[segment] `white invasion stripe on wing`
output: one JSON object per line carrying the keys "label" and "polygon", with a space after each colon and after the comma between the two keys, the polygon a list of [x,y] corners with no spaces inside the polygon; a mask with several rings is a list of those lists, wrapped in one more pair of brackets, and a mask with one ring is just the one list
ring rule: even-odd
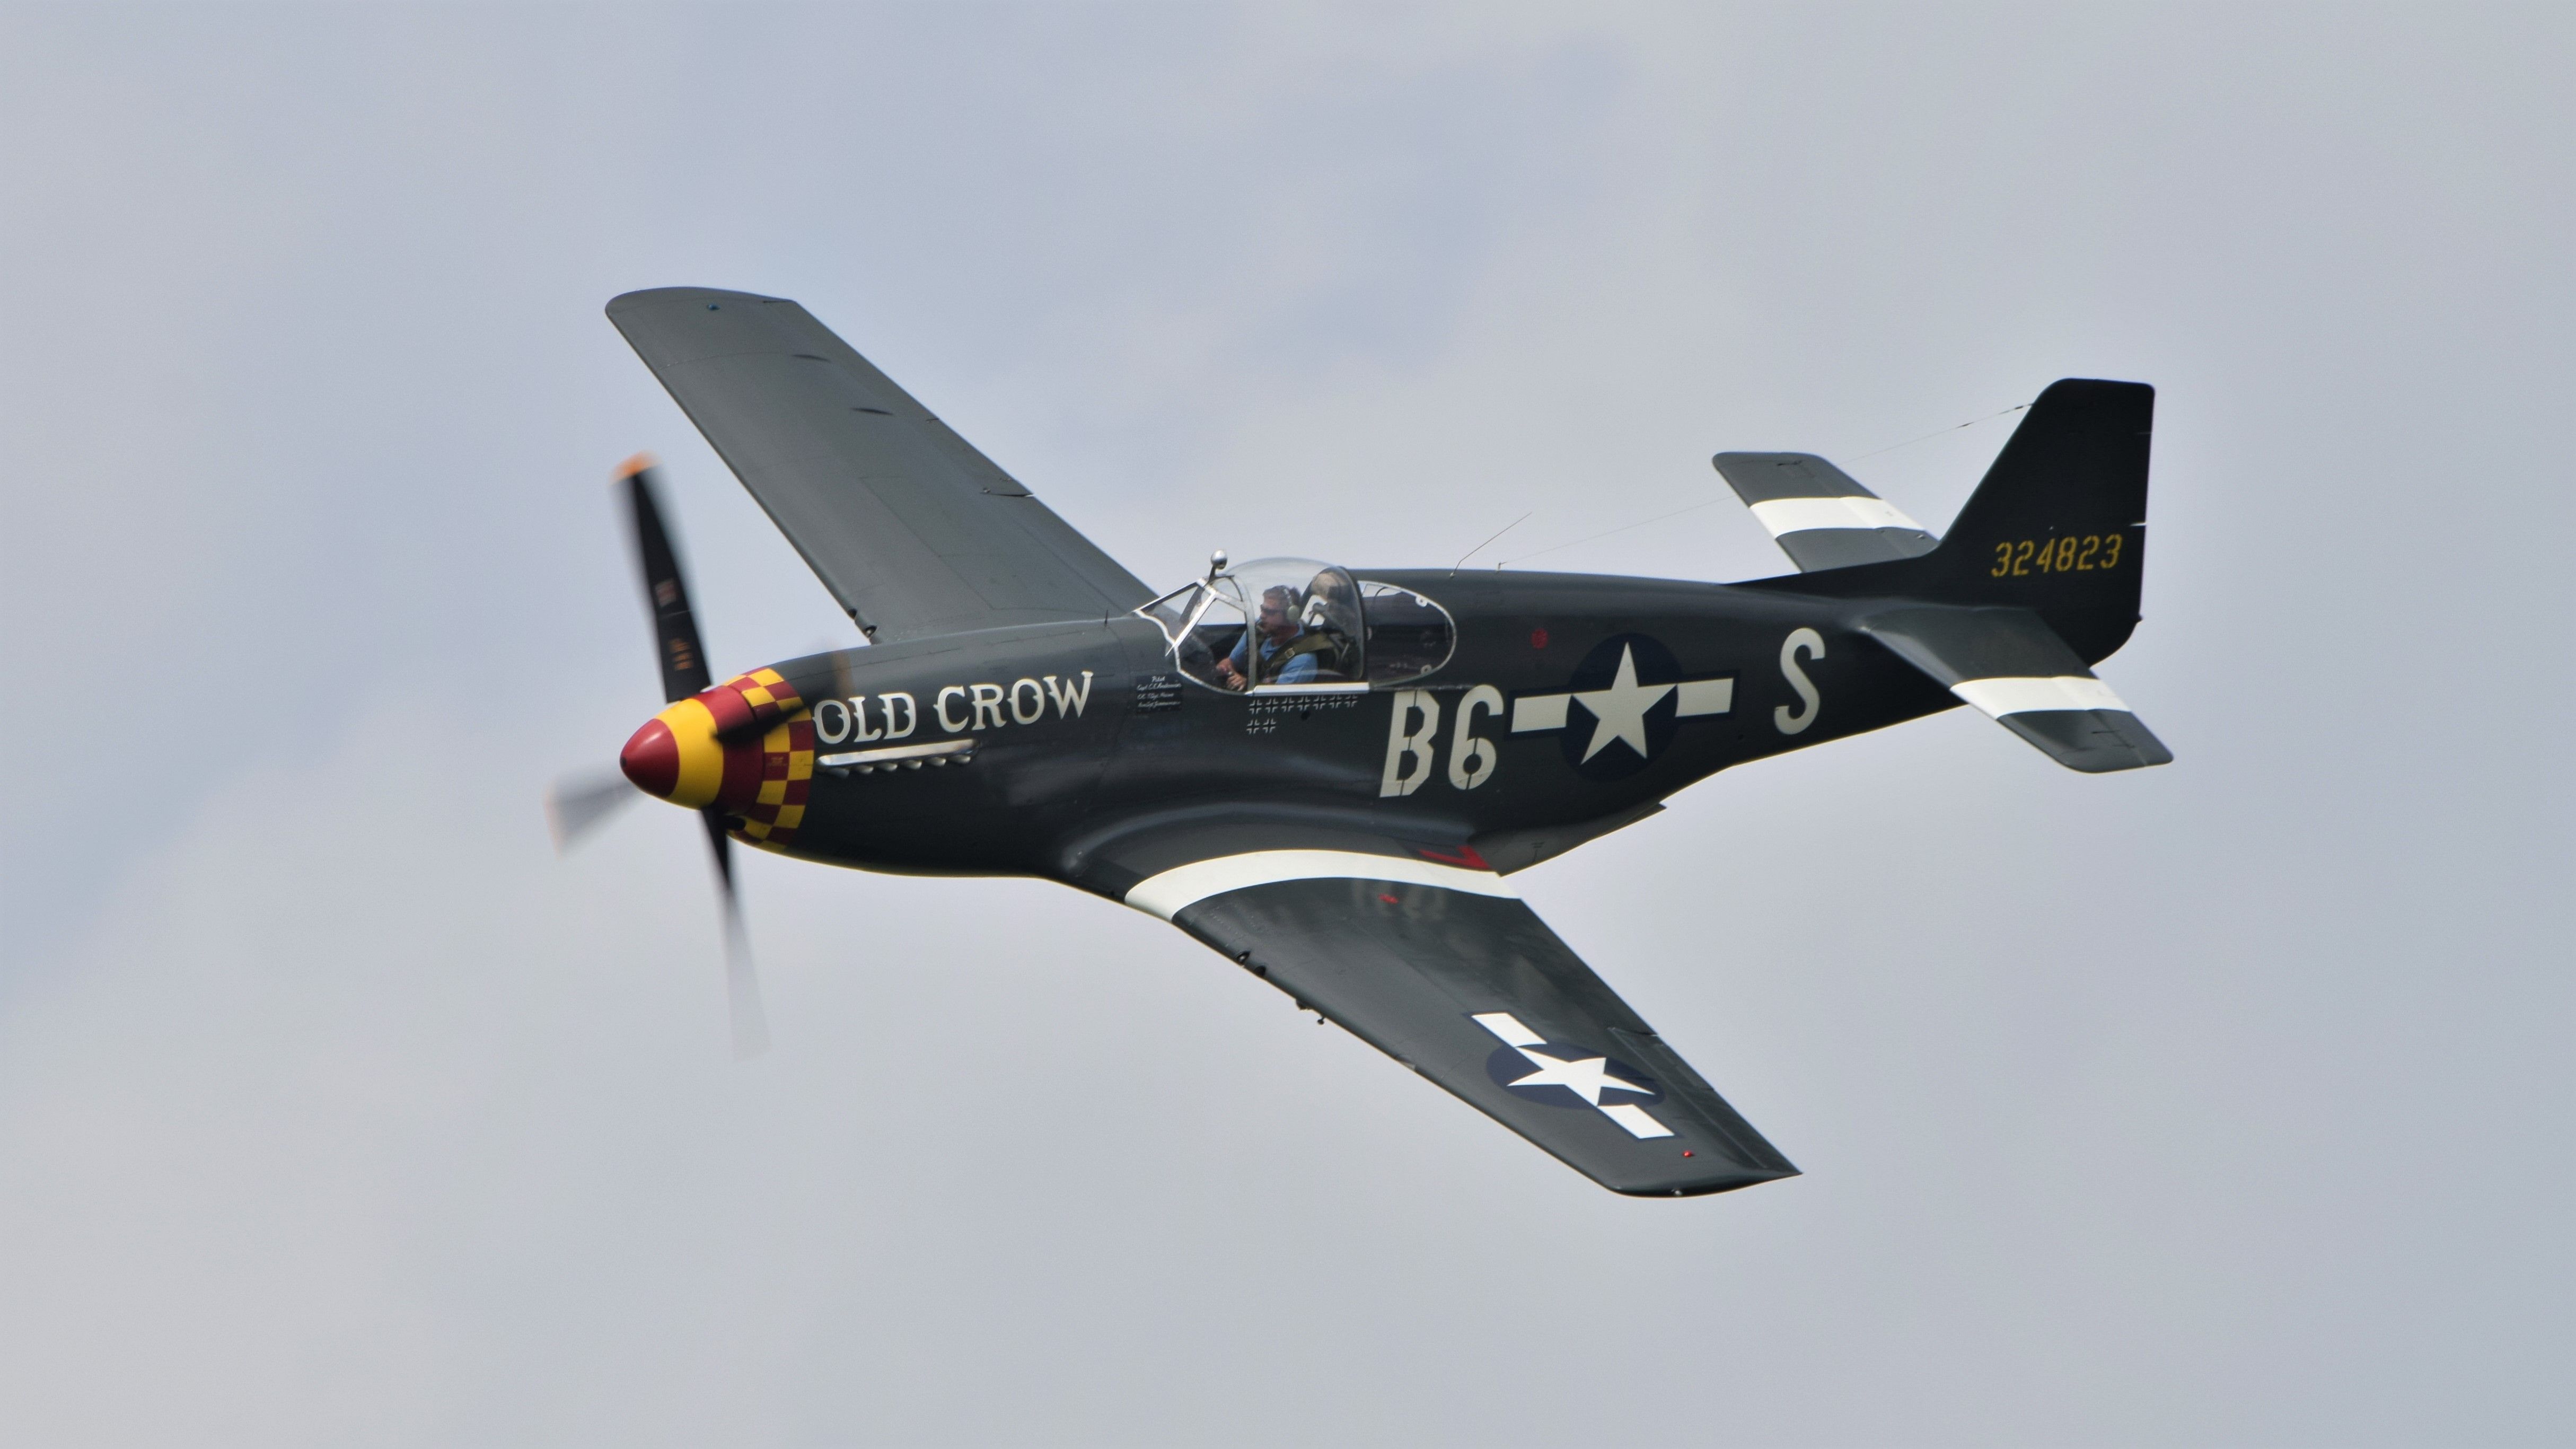
{"label": "white invasion stripe on wing", "polygon": [[1493,872],[1439,864],[1423,860],[1350,851],[1316,850],[1277,850],[1218,857],[1186,864],[1150,877],[1128,890],[1124,903],[1167,920],[1190,905],[1219,894],[1282,881],[1313,879],[1364,879],[1433,886],[1488,896],[1517,898],[1517,892]]}
{"label": "white invasion stripe on wing", "polygon": [[1514,1046],[1534,1046],[1543,1044],[1544,1039],[1508,1012],[1492,1012],[1473,1015],[1473,1019],[1506,1044]]}
{"label": "white invasion stripe on wing", "polygon": [[1890,503],[1875,497],[1841,496],[1773,499],[1749,505],[1756,517],[1774,536],[1817,529],[1864,529],[1897,528],[1929,532]]}
{"label": "white invasion stripe on wing", "polygon": [[2104,680],[2082,676],[1995,678],[1963,681],[1951,687],[1954,694],[1991,717],[2034,711],[2106,710],[2124,712],[2130,711]]}

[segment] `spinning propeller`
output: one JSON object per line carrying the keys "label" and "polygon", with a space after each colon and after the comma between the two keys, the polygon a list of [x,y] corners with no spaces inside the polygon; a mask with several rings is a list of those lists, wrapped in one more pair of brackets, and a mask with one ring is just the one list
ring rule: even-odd
{"label": "spinning propeller", "polygon": [[[676,703],[705,693],[712,683],[681,568],[661,516],[650,458],[640,454],[623,465],[620,475],[631,507],[634,543],[654,626],[666,703]],[[668,729],[658,720],[638,731],[621,755],[622,776],[559,782],[549,794],[548,811],[559,849],[567,849],[644,790],[667,797],[672,791],[660,756],[673,750]],[[756,1057],[768,1049],[768,1032],[756,975],[747,944],[732,863],[727,811],[720,804],[708,804],[700,812],[718,878],[725,925],[727,981],[735,1059]]]}

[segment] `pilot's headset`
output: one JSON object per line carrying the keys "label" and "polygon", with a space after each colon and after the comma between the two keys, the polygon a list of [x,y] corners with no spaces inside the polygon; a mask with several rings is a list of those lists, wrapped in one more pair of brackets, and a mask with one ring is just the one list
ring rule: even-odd
{"label": "pilot's headset", "polygon": [[1261,591],[1261,600],[1265,605],[1273,595],[1283,596],[1282,615],[1299,620],[1302,628],[1304,616],[1301,606],[1306,600],[1307,596],[1292,585],[1271,585]]}

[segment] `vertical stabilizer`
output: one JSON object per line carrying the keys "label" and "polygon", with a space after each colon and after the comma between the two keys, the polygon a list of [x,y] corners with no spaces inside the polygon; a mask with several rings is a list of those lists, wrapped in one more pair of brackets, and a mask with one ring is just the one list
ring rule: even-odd
{"label": "vertical stabilizer", "polygon": [[2004,447],[1908,591],[1942,603],[2003,604],[2032,610],[2087,660],[2097,660],[2120,647],[2139,618],[2154,389],[2139,383],[2067,378],[2043,391]]}

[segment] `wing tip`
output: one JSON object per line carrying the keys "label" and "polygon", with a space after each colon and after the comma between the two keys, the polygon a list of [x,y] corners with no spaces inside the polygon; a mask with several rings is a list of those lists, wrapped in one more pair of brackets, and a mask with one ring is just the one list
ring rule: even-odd
{"label": "wing tip", "polygon": [[1737,1171],[1724,1176],[1630,1185],[1604,1184],[1619,1195],[1642,1198],[1680,1198],[1709,1196],[1803,1175],[1797,1168]]}
{"label": "wing tip", "polygon": [[789,300],[756,293],[728,289],[693,286],[670,286],[629,291],[613,297],[605,304],[604,311],[612,318],[654,303],[680,300],[707,301],[718,305],[727,300],[766,303]]}

